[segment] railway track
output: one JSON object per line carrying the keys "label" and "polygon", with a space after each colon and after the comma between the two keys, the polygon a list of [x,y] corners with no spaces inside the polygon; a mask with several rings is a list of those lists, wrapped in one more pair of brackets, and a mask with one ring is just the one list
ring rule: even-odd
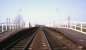
{"label": "railway track", "polygon": [[27,37],[22,39],[13,46],[7,49],[8,50],[25,50],[25,49],[27,46],[32,40],[34,36],[33,34],[32,36],[28,37],[27,35]]}
{"label": "railway track", "polygon": [[[35,35],[34,32],[39,28],[30,28],[29,30],[27,29],[23,31],[16,33],[19,34],[15,36],[15,38],[9,40],[14,42],[12,42],[5,47],[1,48],[3,49],[0,48],[2,50],[25,50],[25,49],[29,44],[29,42],[30,44]],[[19,36],[20,36],[20,37],[19,38]],[[16,39],[16,37],[17,37],[17,38]],[[13,40],[14,39],[16,40]]]}
{"label": "railway track", "polygon": [[21,35],[21,37],[17,39],[6,47],[5,47],[1,50],[86,50],[86,49],[83,49],[83,46],[80,45],[74,42],[70,39],[67,37],[62,33],[58,31],[56,31],[52,29],[45,27],[39,27],[37,28],[33,28],[29,30],[20,32],[24,35]]}
{"label": "railway track", "polygon": [[51,50],[51,48],[46,37],[44,32],[42,31],[44,30],[38,30],[36,33],[35,37],[29,47],[27,47],[27,50]]}
{"label": "railway track", "polygon": [[9,45],[1,50],[52,50],[45,35],[45,34],[42,29],[41,30],[40,28],[36,30],[33,34],[34,35],[29,36],[28,34],[23,37],[22,35],[23,38],[20,38],[15,41],[12,43],[10,44],[12,45]]}

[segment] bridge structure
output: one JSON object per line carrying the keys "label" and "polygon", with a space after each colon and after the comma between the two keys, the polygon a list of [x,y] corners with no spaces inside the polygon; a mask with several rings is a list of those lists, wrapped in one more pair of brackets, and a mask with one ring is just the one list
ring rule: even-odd
{"label": "bridge structure", "polygon": [[[64,25],[66,24],[62,25],[57,25],[52,27],[48,27],[43,25],[37,25],[34,27],[25,28],[22,24],[20,28],[17,24],[10,25],[9,30],[7,30],[8,28],[9,27],[5,24],[1,24],[2,28],[1,26],[2,32],[0,34],[0,50],[86,50],[86,32],[85,23],[81,23],[77,24],[72,24],[71,23],[70,28],[68,24]],[[5,29],[4,27],[5,25]]]}

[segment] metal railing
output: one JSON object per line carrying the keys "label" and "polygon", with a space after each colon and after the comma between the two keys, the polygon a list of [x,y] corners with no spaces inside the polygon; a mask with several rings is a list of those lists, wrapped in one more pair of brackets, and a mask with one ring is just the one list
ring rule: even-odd
{"label": "metal railing", "polygon": [[20,29],[24,28],[24,25],[22,24],[8,24],[10,25],[4,24],[0,24],[0,32],[11,31]]}
{"label": "metal railing", "polygon": [[79,25],[81,26],[73,25],[69,28],[76,30],[83,32],[86,32],[86,27],[82,26],[84,25],[82,24]]}
{"label": "metal railing", "polygon": [[[69,26],[68,24],[64,24],[56,26],[56,27],[61,28],[65,28],[72,29],[77,31],[84,32],[86,33],[86,23],[74,23],[76,24],[72,24]],[[54,27],[55,27],[55,26],[54,25]]]}

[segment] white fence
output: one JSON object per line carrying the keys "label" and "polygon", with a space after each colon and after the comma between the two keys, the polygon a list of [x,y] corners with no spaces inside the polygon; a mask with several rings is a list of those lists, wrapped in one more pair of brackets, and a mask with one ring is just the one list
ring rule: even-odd
{"label": "white fence", "polygon": [[78,30],[82,32],[86,32],[86,27],[82,24],[78,25],[80,26],[75,25],[71,25],[71,27],[69,28],[76,30]]}
{"label": "white fence", "polygon": [[0,24],[0,32],[9,31],[11,31],[24,28],[24,25],[22,24],[18,25],[20,24],[8,24],[10,25],[4,24]]}
{"label": "white fence", "polygon": [[77,30],[81,32],[86,32],[86,23],[78,23],[80,24],[76,24],[66,25],[68,24],[58,26],[58,27],[63,28],[65,28]]}

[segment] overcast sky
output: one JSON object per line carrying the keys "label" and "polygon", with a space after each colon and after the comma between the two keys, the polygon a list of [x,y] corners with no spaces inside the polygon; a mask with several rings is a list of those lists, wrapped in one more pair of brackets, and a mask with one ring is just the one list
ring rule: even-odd
{"label": "overcast sky", "polygon": [[70,16],[72,21],[84,21],[85,23],[86,19],[86,0],[0,0],[0,21],[2,22],[3,21],[8,17],[9,17],[13,18],[19,14],[21,14],[23,17],[25,21],[26,22],[30,21],[28,19],[28,15],[32,24],[44,24],[48,25],[46,24],[61,23],[67,21],[67,17]]}

